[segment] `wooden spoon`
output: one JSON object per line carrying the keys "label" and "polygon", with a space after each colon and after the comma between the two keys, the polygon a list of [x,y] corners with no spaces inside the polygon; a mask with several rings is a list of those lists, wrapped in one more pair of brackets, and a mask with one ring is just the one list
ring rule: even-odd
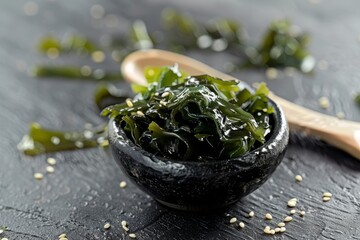
{"label": "wooden spoon", "polygon": [[[271,93],[270,97],[281,106],[284,111],[291,130],[301,130],[310,135],[318,136],[324,141],[345,151],[360,160],[360,123],[344,120],[340,120],[334,117],[319,113],[297,105],[279,97]],[[124,77],[128,82],[142,85],[146,85],[147,83],[144,77],[144,69],[148,66],[171,66],[176,64],[189,75],[195,75],[206,74],[218,77],[224,79],[234,79],[234,77],[221,72],[192,58],[183,55],[161,50],[152,49],[152,50],[137,51],[127,56],[122,63],[121,67],[121,71]]]}

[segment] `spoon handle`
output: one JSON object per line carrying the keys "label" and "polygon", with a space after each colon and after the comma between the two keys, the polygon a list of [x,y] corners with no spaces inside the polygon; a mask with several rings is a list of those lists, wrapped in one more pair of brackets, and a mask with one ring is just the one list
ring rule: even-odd
{"label": "spoon handle", "polygon": [[270,97],[281,106],[285,114],[290,127],[293,130],[299,130],[304,132],[309,135],[319,136],[324,141],[334,146],[347,152],[356,158],[360,160],[360,123],[344,120],[339,120],[338,118],[320,113],[300,106],[272,94]]}

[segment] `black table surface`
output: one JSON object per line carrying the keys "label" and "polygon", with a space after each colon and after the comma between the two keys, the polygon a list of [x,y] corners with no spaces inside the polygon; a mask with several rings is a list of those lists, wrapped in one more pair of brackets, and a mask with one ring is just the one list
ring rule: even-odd
{"label": "black table surface", "polygon": [[[360,121],[360,108],[355,105],[352,94],[360,90],[360,24],[359,5],[357,1],[313,0],[240,1],[230,0],[220,1],[166,0],[138,1],[97,0],[55,1],[33,0],[39,5],[38,13],[33,16],[25,15],[23,8],[27,1],[17,0],[0,2],[0,220],[0,226],[7,226],[8,230],[2,235],[12,239],[57,239],[61,233],[66,233],[69,239],[129,239],[121,227],[121,220],[129,221],[130,232],[136,233],[138,239],[260,239],[269,238],[262,232],[266,225],[274,226],[288,214],[287,201],[294,197],[299,199],[298,208],[307,211],[303,218],[296,214],[293,221],[286,225],[287,232],[270,237],[278,239],[360,239],[360,162],[347,154],[313,138],[293,134],[284,160],[270,179],[263,186],[225,211],[200,214],[172,211],[160,205],[133,185],[119,169],[108,150],[92,149],[50,154],[31,157],[22,155],[15,147],[27,130],[29,122],[36,121],[46,127],[65,130],[81,128],[86,123],[98,124],[104,121],[91,98],[96,84],[91,82],[31,78],[25,70],[36,63],[73,64],[82,64],[90,62],[87,57],[67,56],[51,61],[37,53],[36,46],[39,39],[49,33],[61,37],[70,32],[81,33],[98,42],[104,36],[124,35],[133,19],[143,18],[152,30],[160,29],[160,13],[163,8],[169,6],[189,13],[196,19],[204,22],[211,18],[226,17],[239,21],[246,30],[250,41],[256,42],[272,20],[282,18],[289,18],[312,36],[310,51],[321,64],[312,75],[296,74],[292,76],[281,73],[277,79],[267,80],[263,70],[248,70],[234,74],[239,78],[251,83],[265,80],[275,93],[300,105],[332,115],[342,111],[347,119]],[[189,54],[221,70],[231,56],[224,54],[197,51]],[[45,171],[46,159],[51,156],[58,160],[54,174],[47,174],[42,181],[34,180],[34,172]],[[107,15],[100,21],[94,21],[89,12],[93,4],[102,4]],[[95,66],[115,71],[120,68],[108,55],[106,61]],[[318,98],[326,95],[330,100],[330,107],[326,111],[319,107]],[[231,216],[236,217],[247,226],[243,229],[228,223]],[[322,194],[326,190],[333,194],[332,201],[322,203]],[[119,188],[119,181],[128,181],[128,187],[124,189]],[[298,174],[303,176],[302,183],[296,183],[293,177]],[[273,221],[263,220],[266,212],[272,213]],[[251,209],[256,213],[252,219],[245,216]],[[106,232],[103,227],[107,221],[113,226]],[[324,60],[329,64],[328,68],[324,69]],[[122,83],[123,88],[129,87]]]}

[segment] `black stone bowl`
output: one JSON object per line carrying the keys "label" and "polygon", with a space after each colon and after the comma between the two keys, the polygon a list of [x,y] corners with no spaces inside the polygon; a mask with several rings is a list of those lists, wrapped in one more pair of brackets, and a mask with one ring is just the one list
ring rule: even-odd
{"label": "black stone bowl", "polygon": [[238,158],[229,159],[210,162],[186,162],[169,159],[152,154],[135,145],[132,141],[128,139],[122,129],[116,121],[111,120],[109,124],[109,135],[110,145],[115,159],[122,169],[130,178],[135,183],[144,191],[155,198],[159,202],[169,207],[182,210],[197,211],[204,211],[216,208],[224,207],[234,203],[243,197],[255,190],[265,182],[272,174],[283,158],[288,142],[289,135],[288,126],[283,112],[276,103],[270,100],[270,104],[274,107],[275,112],[272,116],[272,123],[273,127],[272,132],[266,142],[260,147]]}

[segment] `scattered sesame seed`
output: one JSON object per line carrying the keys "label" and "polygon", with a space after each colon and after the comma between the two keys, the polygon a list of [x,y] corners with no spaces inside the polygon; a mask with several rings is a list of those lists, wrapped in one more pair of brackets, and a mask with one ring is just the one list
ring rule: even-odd
{"label": "scattered sesame seed", "polygon": [[285,223],[284,222],[280,222],[279,224],[278,222],[278,227],[284,227],[285,225]]}
{"label": "scattered sesame seed", "polygon": [[246,225],[242,222],[239,223],[240,228],[244,228],[245,226]]}
{"label": "scattered sesame seed", "polygon": [[323,197],[332,197],[332,194],[329,192],[324,192],[323,195]]}
{"label": "scattered sesame seed", "polygon": [[92,60],[96,63],[100,63],[104,61],[105,59],[105,53],[101,51],[94,51],[91,55]]}
{"label": "scattered sesame seed", "polygon": [[301,182],[303,180],[301,175],[297,175],[296,174],[295,179],[297,182]]}
{"label": "scattered sesame seed", "polygon": [[293,198],[294,199],[290,199],[287,204],[288,207],[295,207],[297,203],[297,199]]}
{"label": "scattered sesame seed", "polygon": [[278,233],[276,232],[280,232],[281,228],[277,227],[276,229],[275,227],[275,232]]}
{"label": "scattered sesame seed", "polygon": [[51,157],[47,159],[47,163],[50,165],[56,165],[56,159],[55,158],[51,158]]}
{"label": "scattered sesame seed", "polygon": [[122,188],[126,188],[127,184],[125,181],[121,181],[119,185],[121,189]]}
{"label": "scattered sesame seed", "polygon": [[130,232],[129,237],[135,239],[136,238],[136,234],[132,233],[131,234]]}
{"label": "scattered sesame seed", "polygon": [[281,231],[282,233],[286,231],[286,228],[285,227],[281,227],[280,229],[280,233]]}
{"label": "scattered sesame seed", "polygon": [[231,223],[235,223],[237,220],[238,219],[234,217],[232,218],[231,218],[229,222]]}
{"label": "scattered sesame seed", "polygon": [[284,218],[284,222],[289,222],[293,220],[294,219],[290,216],[288,216]]}
{"label": "scattered sesame seed", "polygon": [[34,176],[35,179],[38,180],[42,180],[43,178],[43,174],[41,173],[35,173]]}
{"label": "scattered sesame seed", "polygon": [[128,224],[128,222],[123,220],[121,223],[122,227],[126,232],[129,231]]}
{"label": "scattered sesame seed", "polygon": [[301,211],[300,214],[300,216],[305,216],[305,211]]}
{"label": "scattered sesame seed", "polygon": [[67,237],[66,233],[64,233],[58,236],[60,237],[57,238],[66,238]]}
{"label": "scattered sesame seed", "polygon": [[270,230],[271,230],[269,226],[266,226],[264,229],[264,233],[269,234],[270,234]]}
{"label": "scattered sesame seed", "polygon": [[107,230],[111,227],[110,223],[106,223],[104,226],[104,229]]}
{"label": "scattered sesame seed", "polygon": [[159,96],[159,93],[157,92],[156,91],[154,95],[156,96]]}
{"label": "scattered sesame seed", "polygon": [[93,137],[94,135],[94,133],[93,132],[89,130],[85,130],[84,133],[84,137],[87,139],[89,139]]}
{"label": "scattered sesame seed", "polygon": [[48,173],[53,173],[55,170],[56,169],[52,166],[48,166],[47,165],[46,170]]}
{"label": "scattered sesame seed", "polygon": [[270,213],[266,213],[265,218],[265,219],[270,220],[272,219],[272,215]]}
{"label": "scattered sesame seed", "polygon": [[248,215],[249,217],[253,217],[254,216],[254,212],[252,211],[250,211]]}
{"label": "scattered sesame seed", "polygon": [[169,92],[165,92],[160,96],[164,98],[165,97],[169,96],[171,94]]}
{"label": "scattered sesame seed", "polygon": [[331,200],[331,197],[323,197],[323,202],[327,202]]}
{"label": "scattered sesame seed", "polygon": [[133,103],[132,103],[131,99],[126,99],[126,103],[128,107],[133,107]]}
{"label": "scattered sesame seed", "polygon": [[275,234],[275,230],[273,229],[271,229],[269,233],[272,235],[274,235]]}
{"label": "scattered sesame seed", "polygon": [[59,57],[59,50],[56,48],[49,48],[46,52],[47,55],[49,59],[55,59]]}
{"label": "scattered sesame seed", "polygon": [[166,106],[167,102],[166,102],[162,100],[161,99],[160,104]]}
{"label": "scattered sesame seed", "polygon": [[33,16],[37,14],[39,9],[38,4],[34,2],[28,2],[24,5],[23,9],[26,15],[31,16]]}
{"label": "scattered sesame seed", "polygon": [[278,76],[278,72],[276,68],[267,68],[266,73],[266,77],[269,79],[276,79]]}
{"label": "scattered sesame seed", "polygon": [[103,18],[104,14],[105,14],[105,10],[104,9],[101,5],[96,4],[92,6],[90,10],[90,15],[95,19],[99,19]]}
{"label": "scattered sesame seed", "polygon": [[1,234],[5,231],[3,229],[0,229],[0,234]]}
{"label": "scattered sesame seed", "polygon": [[291,213],[292,215],[296,213],[296,211],[297,210],[293,209],[290,211],[290,215]]}
{"label": "scattered sesame seed", "polygon": [[64,237],[62,238],[58,239],[60,240],[68,240],[68,238]]}
{"label": "scattered sesame seed", "polygon": [[329,107],[329,99],[326,97],[320,97],[319,100],[320,107],[324,109],[328,109]]}
{"label": "scattered sesame seed", "polygon": [[10,240],[8,238],[4,237],[5,238],[1,238],[1,240]]}
{"label": "scattered sesame seed", "polygon": [[86,76],[90,76],[92,72],[92,70],[90,66],[86,65],[85,65],[81,67],[80,70],[81,75]]}

